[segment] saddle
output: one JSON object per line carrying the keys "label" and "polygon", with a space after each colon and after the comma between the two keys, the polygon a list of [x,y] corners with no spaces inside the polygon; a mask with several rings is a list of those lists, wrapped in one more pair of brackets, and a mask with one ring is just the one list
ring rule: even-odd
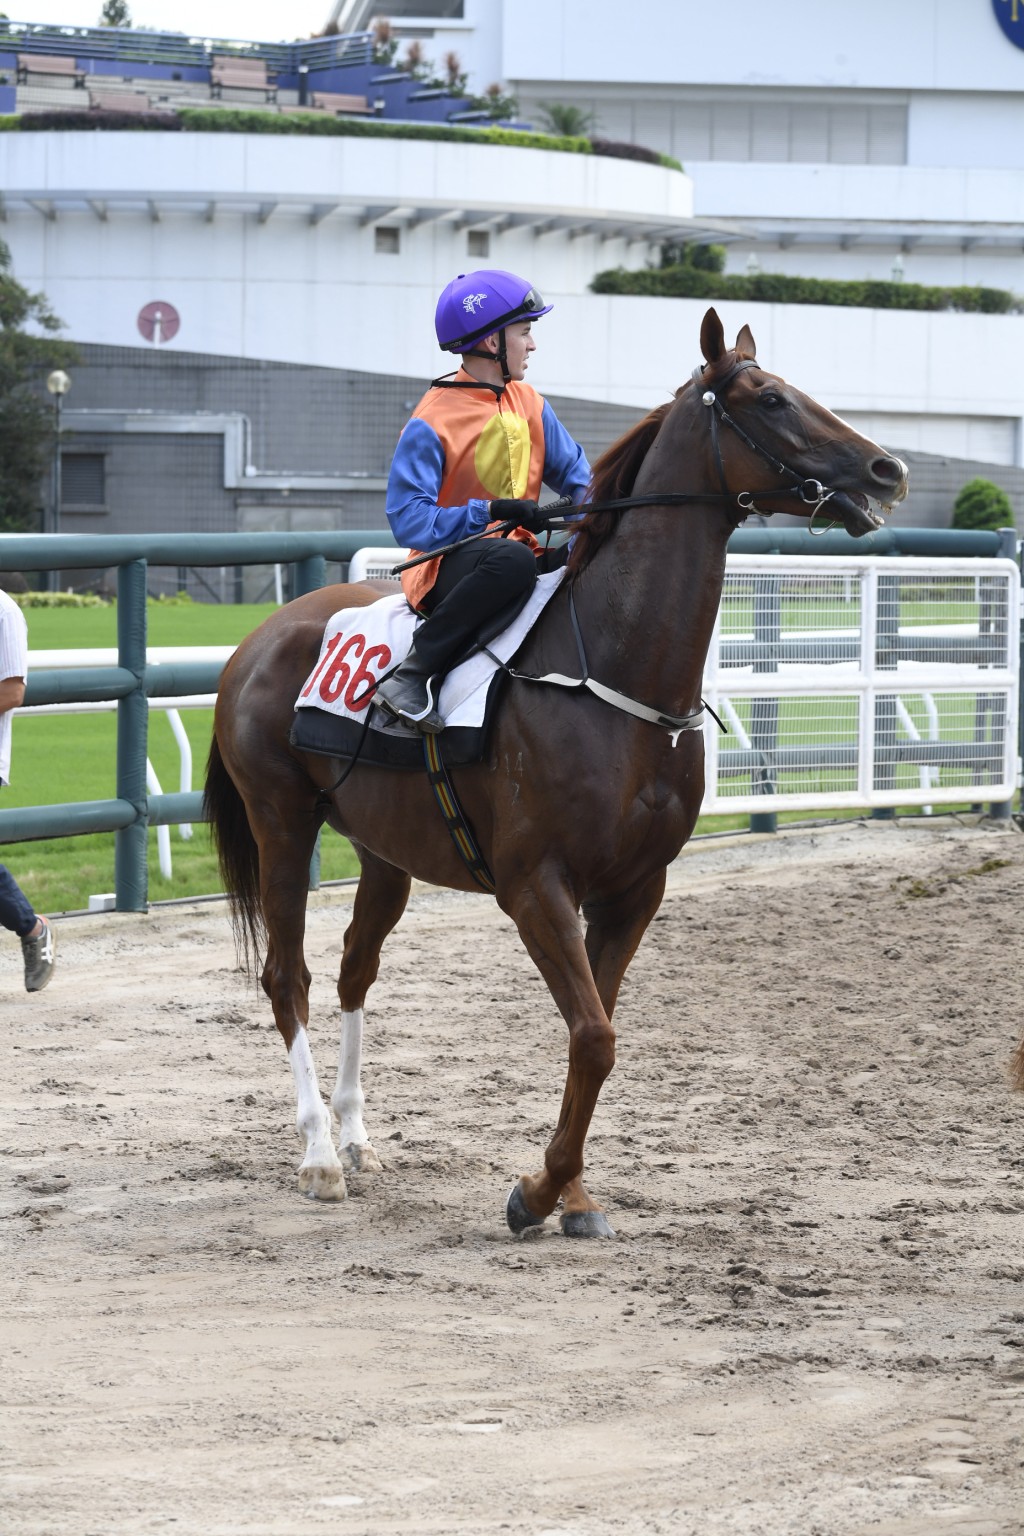
{"label": "saddle", "polygon": [[[295,716],[289,738],[295,748],[344,760],[358,756],[360,763],[422,771],[424,762],[422,737],[372,703],[376,683],[406,657],[421,620],[400,593],[364,607],[339,611],[327,624],[317,662],[295,701]],[[443,679],[438,704],[446,723],[443,734],[444,760],[452,766],[480,761],[485,752],[490,728],[506,676],[504,666],[516,653],[565,577],[564,568],[540,575],[529,599],[513,622],[456,667]]]}

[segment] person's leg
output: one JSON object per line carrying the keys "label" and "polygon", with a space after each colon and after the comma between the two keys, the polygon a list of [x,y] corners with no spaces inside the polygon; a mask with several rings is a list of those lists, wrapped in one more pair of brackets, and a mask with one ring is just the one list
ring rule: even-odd
{"label": "person's leg", "polygon": [[27,937],[37,925],[37,916],[28,900],[7,867],[0,863],[0,924],[21,938]]}
{"label": "person's leg", "polygon": [[54,968],[55,936],[52,928],[44,918],[38,916],[6,866],[0,864],[0,924],[17,935],[21,941],[25,972],[25,988],[31,992],[41,990],[48,983]]}
{"label": "person's leg", "polygon": [[428,617],[416,633],[411,653],[393,675],[377,689],[376,700],[393,714],[420,729],[433,733],[443,728],[443,720],[436,709],[436,694],[440,679],[462,653],[468,650],[489,618],[507,609],[509,623],[526,601],[537,579],[537,559],[528,545],[508,540],[486,539],[443,557],[438,576],[426,603]]}

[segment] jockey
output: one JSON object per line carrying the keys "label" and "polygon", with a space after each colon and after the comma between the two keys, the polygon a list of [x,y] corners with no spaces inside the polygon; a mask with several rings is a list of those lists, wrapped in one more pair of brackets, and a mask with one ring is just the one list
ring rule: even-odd
{"label": "jockey", "polygon": [[460,369],[433,382],[401,433],[390,471],[386,502],[387,518],[400,545],[427,553],[511,519],[517,524],[506,538],[490,533],[458,550],[403,572],[402,586],[410,605],[426,619],[418,628],[409,657],[376,691],[376,701],[395,717],[421,731],[439,732],[445,724],[436,707],[441,678],[457,660],[507,627],[526,603],[539,572],[564,564],[566,549],[543,551],[535,536],[548,528],[538,508],[542,482],[579,503],[591,478],[585,453],[558,420],[550,405],[523,381],[533,350],[532,322],[552,309],[526,280],[502,270],[481,270],[458,276],[441,292],[434,324],[440,348],[463,356]]}

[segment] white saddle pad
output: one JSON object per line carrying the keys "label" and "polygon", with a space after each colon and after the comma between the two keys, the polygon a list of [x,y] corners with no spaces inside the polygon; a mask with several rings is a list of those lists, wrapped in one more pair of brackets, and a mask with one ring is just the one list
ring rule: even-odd
{"label": "white saddle pad", "polygon": [[[295,701],[295,709],[313,707],[362,724],[373,697],[372,685],[408,654],[417,628],[423,621],[411,609],[403,595],[387,596],[369,606],[339,611],[327,624],[318,661]],[[562,569],[540,575],[527,603],[513,623],[487,646],[490,655],[478,651],[443,680],[438,709],[448,726],[480,727],[483,723],[489,683],[500,662],[505,662],[514,654],[561,583],[566,571]],[[377,709],[370,722],[385,727],[390,719]]]}

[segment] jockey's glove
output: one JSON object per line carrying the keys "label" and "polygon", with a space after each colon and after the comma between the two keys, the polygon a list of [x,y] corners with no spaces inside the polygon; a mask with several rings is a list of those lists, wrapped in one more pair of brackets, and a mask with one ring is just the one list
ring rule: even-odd
{"label": "jockey's glove", "polygon": [[494,499],[490,504],[490,516],[493,521],[513,521],[518,527],[522,527],[535,534],[546,532],[549,526],[548,518],[541,510],[534,499]]}

